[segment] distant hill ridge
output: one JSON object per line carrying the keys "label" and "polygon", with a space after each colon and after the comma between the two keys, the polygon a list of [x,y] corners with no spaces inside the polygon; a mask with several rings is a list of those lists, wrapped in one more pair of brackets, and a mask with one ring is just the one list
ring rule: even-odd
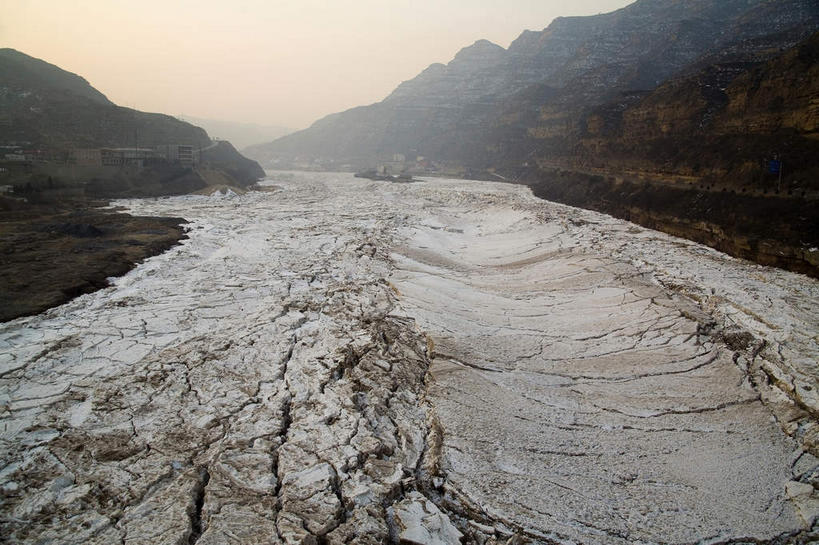
{"label": "distant hill ridge", "polygon": [[115,105],[80,76],[12,49],[2,49],[0,55],[0,144],[11,142],[30,142],[34,145],[49,148],[122,147],[142,147],[173,144],[180,144],[205,147],[212,142],[203,129],[163,114],[143,112]]}
{"label": "distant hill ridge", "polygon": [[93,100],[102,104],[113,105],[102,93],[92,87],[84,78],[41,60],[27,55],[11,48],[0,48],[0,74],[4,74],[2,84],[5,89],[22,89],[27,86],[34,89],[64,91]]}
{"label": "distant hill ridge", "polygon": [[201,118],[177,114],[176,118],[203,128],[213,137],[222,140],[228,140],[240,150],[249,146],[267,142],[296,131],[295,129],[272,125],[267,125]]}
{"label": "distant hill ridge", "polygon": [[[258,163],[244,157],[228,142],[213,143],[204,129],[165,114],[144,112],[115,105],[83,78],[39,59],[34,58],[13,49],[0,49],[0,146],[18,146],[48,152],[52,158],[68,150],[80,148],[147,148],[178,145],[192,146],[204,165],[230,174],[238,185],[249,185],[265,175]],[[124,184],[123,179],[135,179],[140,186],[152,185],[151,193],[162,191],[151,179],[150,173],[142,173],[135,177],[116,176],[117,183]],[[206,182],[199,180],[177,186],[180,190],[188,190]],[[167,173],[156,176],[167,177]]]}

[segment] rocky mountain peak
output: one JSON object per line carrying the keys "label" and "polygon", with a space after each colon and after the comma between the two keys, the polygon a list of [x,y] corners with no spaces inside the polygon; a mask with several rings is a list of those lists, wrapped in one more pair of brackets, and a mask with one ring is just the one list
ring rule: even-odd
{"label": "rocky mountain peak", "polygon": [[473,100],[500,90],[504,84],[499,67],[506,59],[508,53],[504,48],[483,38],[460,50],[449,64],[436,63],[431,65],[414,79],[403,82],[385,101],[407,101],[415,103],[420,101],[428,104],[431,100],[441,104],[461,103],[467,100]]}
{"label": "rocky mountain peak", "polygon": [[475,41],[472,45],[462,48],[456,55],[450,65],[462,62],[476,61],[484,63],[489,63],[503,58],[506,54],[506,49],[485,39]]}

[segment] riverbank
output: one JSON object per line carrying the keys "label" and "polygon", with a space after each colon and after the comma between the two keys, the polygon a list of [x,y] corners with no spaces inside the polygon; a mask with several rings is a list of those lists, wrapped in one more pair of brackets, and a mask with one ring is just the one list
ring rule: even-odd
{"label": "riverbank", "polygon": [[537,197],[608,214],[653,229],[709,246],[735,257],[819,278],[819,225],[816,221],[817,200],[790,195],[751,195],[727,189],[717,190],[684,184],[672,185],[557,169],[549,170],[530,170],[510,176],[529,186]]}
{"label": "riverbank", "polygon": [[105,201],[83,203],[75,208],[55,205],[26,205],[4,198],[0,203],[0,265],[0,321],[8,321],[19,317],[37,314],[79,296],[107,286],[108,278],[124,275],[144,259],[164,252],[186,237],[183,227],[185,220],[180,218],[140,217],[101,207]]}
{"label": "riverbank", "polygon": [[187,221],[181,218],[137,217],[104,208],[112,198],[149,198],[187,194],[241,194],[265,173],[253,167],[225,141],[202,153],[211,163],[191,168],[169,164],[158,164],[148,168],[127,168],[111,167],[89,168],[40,165],[37,171],[22,177],[6,179],[15,189],[0,199],[0,279],[4,288],[0,298],[0,321],[36,314],[108,285],[108,278],[123,275],[145,259],[164,252],[186,237],[182,225]]}

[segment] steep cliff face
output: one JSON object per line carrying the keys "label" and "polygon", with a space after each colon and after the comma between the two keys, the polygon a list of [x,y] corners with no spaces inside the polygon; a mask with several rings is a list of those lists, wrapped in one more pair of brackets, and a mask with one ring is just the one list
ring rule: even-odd
{"label": "steep cliff face", "polygon": [[[711,65],[694,74],[667,82],[650,94],[626,96],[594,110],[584,118],[574,154],[566,166],[586,169],[603,168],[607,171],[634,171],[674,181],[676,177],[693,177],[688,182],[746,192],[766,192],[809,193],[819,190],[819,138],[819,36],[819,32],[800,45],[765,63],[737,62]],[[778,173],[771,173],[768,162],[775,158],[785,163],[781,183]]]}
{"label": "steep cliff face", "polygon": [[810,138],[819,136],[819,63],[819,32],[809,40],[775,60],[738,78],[725,90],[728,100],[725,109],[715,121],[715,131],[719,133],[730,133],[737,132],[757,134],[766,134],[782,130],[789,130]]}
{"label": "steep cliff face", "polygon": [[[509,170],[530,183],[539,197],[603,211],[647,226],[710,245],[729,254],[819,277],[819,223],[815,220],[819,190],[819,32],[802,43],[763,63],[758,59],[771,56],[763,39],[752,42],[758,47],[734,48],[708,57],[717,64],[699,63],[697,68],[650,91],[628,93],[579,115],[577,122],[561,134],[529,133],[517,143],[518,150],[528,145],[532,151],[529,170]],[[781,172],[770,169],[772,160],[778,159]]]}
{"label": "steep cliff face", "polygon": [[540,155],[566,156],[566,133],[579,130],[582,112],[634,89],[651,90],[670,77],[711,56],[754,52],[755,57],[769,58],[773,52],[791,46],[819,27],[819,5],[810,0],[641,0],[623,9],[598,16],[558,18],[541,32],[526,31],[506,49],[482,40],[461,51],[448,65],[434,64],[414,79],[400,85],[393,94],[380,103],[354,109],[322,119],[306,130],[247,150],[252,157],[268,164],[319,161],[329,165],[367,166],[398,153],[479,168],[523,160],[538,149]]}
{"label": "steep cliff face", "polygon": [[246,158],[238,152],[230,142],[224,141],[220,141],[215,145],[201,152],[201,160],[203,164],[211,164],[222,171],[227,174],[242,186],[246,186],[251,185],[265,176],[264,171],[257,162]]}

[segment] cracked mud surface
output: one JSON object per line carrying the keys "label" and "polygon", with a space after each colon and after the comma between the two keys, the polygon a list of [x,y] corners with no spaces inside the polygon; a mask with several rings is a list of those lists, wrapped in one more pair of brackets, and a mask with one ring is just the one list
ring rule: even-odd
{"label": "cracked mud surface", "polygon": [[181,216],[191,221],[188,240],[100,290],[45,313],[0,325],[0,534],[16,543],[487,543],[809,543],[817,511],[816,378],[819,284],[804,277],[755,266],[609,217],[539,201],[519,186],[457,181],[393,185],[335,174],[279,174],[272,189],[229,199],[177,198],[126,202],[133,214]]}

